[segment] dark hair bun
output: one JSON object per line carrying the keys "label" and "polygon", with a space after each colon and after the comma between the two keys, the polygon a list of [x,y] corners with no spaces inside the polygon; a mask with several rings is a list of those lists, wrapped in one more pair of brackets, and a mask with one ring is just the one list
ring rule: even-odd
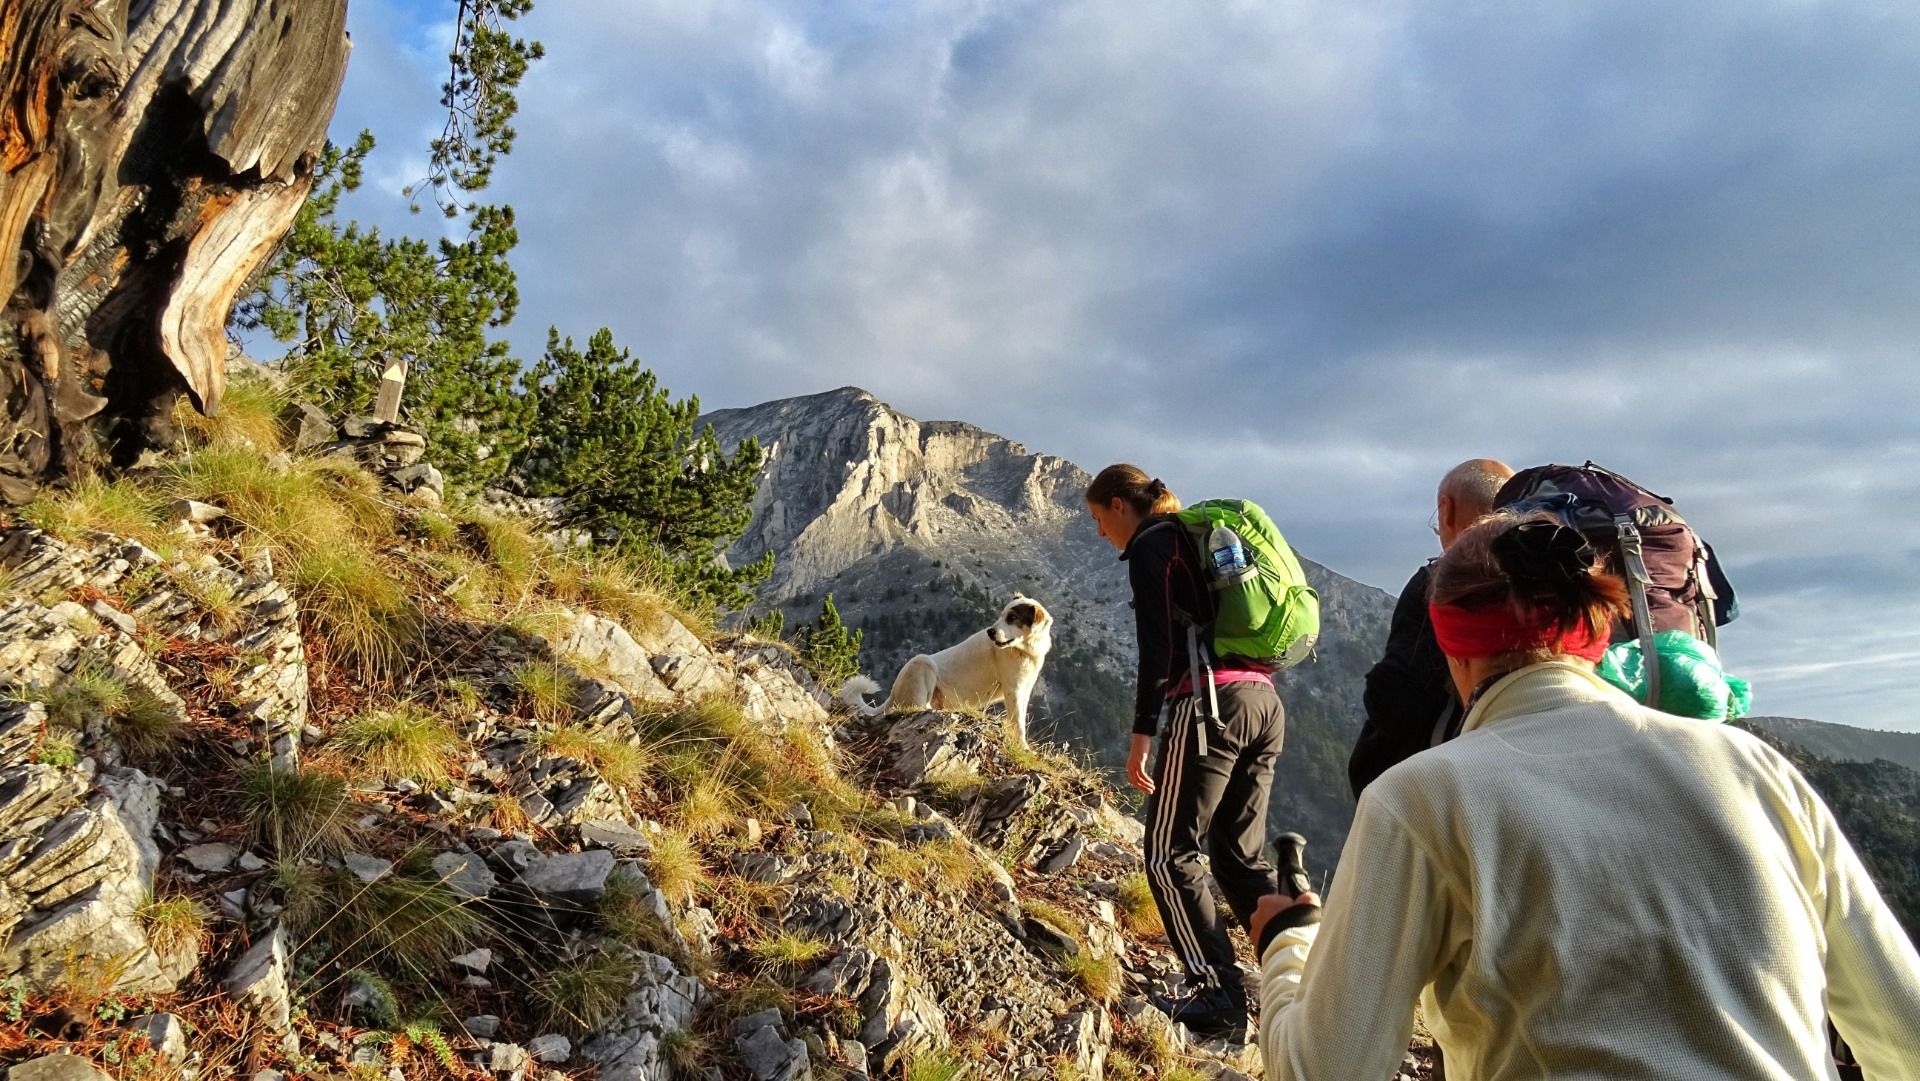
{"label": "dark hair bun", "polygon": [[1150,498],[1157,499],[1167,493],[1168,489],[1164,482],[1158,478],[1154,478],[1149,481],[1144,490]]}
{"label": "dark hair bun", "polygon": [[1589,577],[1600,564],[1600,553],[1579,531],[1556,521],[1526,521],[1494,538],[1488,549],[1502,574],[1512,583],[1515,598],[1535,606],[1551,606],[1584,600]]}

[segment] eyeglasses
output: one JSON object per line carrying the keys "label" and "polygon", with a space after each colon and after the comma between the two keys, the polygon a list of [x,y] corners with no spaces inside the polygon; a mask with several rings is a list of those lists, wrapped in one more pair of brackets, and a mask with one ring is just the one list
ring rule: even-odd
{"label": "eyeglasses", "polygon": [[1440,535],[1440,531],[1438,526],[1437,509],[1430,514],[1428,524],[1429,529],[1436,537]]}

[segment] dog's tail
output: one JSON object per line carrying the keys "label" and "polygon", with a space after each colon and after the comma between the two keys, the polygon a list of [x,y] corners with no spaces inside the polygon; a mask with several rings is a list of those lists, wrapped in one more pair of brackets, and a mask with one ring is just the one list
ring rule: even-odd
{"label": "dog's tail", "polygon": [[882,689],[878,683],[863,675],[854,675],[842,686],[839,696],[840,700],[860,715],[873,716],[879,712],[879,707],[873,706],[866,700],[867,696],[880,693]]}

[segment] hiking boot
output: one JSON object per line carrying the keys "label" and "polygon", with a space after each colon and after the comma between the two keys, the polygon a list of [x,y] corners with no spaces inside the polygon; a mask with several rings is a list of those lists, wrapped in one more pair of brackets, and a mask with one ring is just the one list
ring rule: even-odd
{"label": "hiking boot", "polygon": [[1249,1021],[1246,1001],[1218,988],[1203,988],[1188,996],[1177,998],[1161,995],[1153,995],[1149,1001],[1173,1022],[1184,1025],[1197,1034],[1208,1036],[1226,1036],[1238,1042],[1245,1042]]}

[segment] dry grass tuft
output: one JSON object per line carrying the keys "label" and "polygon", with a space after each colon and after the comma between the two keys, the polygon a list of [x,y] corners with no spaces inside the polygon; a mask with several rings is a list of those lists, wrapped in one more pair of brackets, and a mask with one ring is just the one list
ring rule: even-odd
{"label": "dry grass tuft", "polygon": [[365,713],[347,722],[334,733],[330,746],[345,759],[341,764],[379,781],[411,780],[429,785],[439,784],[449,778],[455,758],[466,746],[440,715],[416,702],[401,702],[391,707]]}
{"label": "dry grass tuft", "polygon": [[1156,936],[1165,934],[1165,928],[1145,873],[1136,871],[1121,879],[1116,899],[1117,913],[1123,926],[1138,936]]}
{"label": "dry grass tuft", "polygon": [[252,839],[283,858],[305,855],[333,855],[345,850],[357,831],[358,808],[350,796],[346,782],[339,776],[310,768],[296,771],[275,769],[270,763],[260,763],[247,770],[240,779],[239,794]]}

